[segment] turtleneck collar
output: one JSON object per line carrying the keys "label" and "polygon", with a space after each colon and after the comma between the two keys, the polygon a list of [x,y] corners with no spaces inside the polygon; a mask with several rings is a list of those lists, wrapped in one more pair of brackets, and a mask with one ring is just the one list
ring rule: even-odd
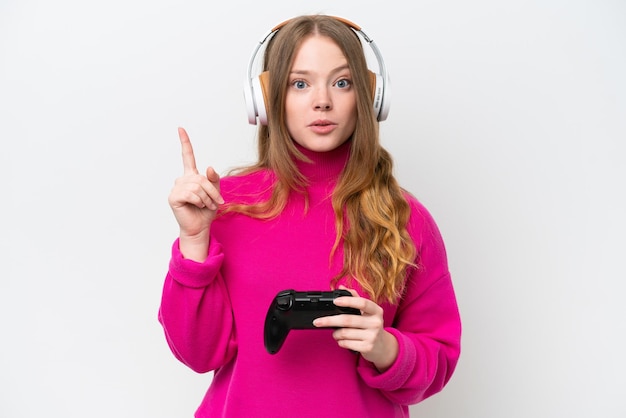
{"label": "turtleneck collar", "polygon": [[349,139],[338,147],[330,151],[322,152],[311,151],[295,143],[296,148],[305,156],[312,161],[310,162],[296,160],[296,164],[299,170],[305,177],[308,181],[310,186],[317,183],[335,182],[338,178],[347,163],[350,154],[351,146],[351,140]]}

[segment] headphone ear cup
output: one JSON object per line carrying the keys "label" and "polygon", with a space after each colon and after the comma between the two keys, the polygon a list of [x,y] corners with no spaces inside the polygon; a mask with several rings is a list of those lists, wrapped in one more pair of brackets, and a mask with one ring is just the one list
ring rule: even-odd
{"label": "headphone ear cup", "polygon": [[378,93],[380,102],[379,109],[378,117],[378,121],[383,121],[387,119],[389,113],[391,100],[390,102],[391,95],[390,90],[391,92],[389,76],[387,72],[384,76],[377,74],[377,85]]}
{"label": "headphone ear cup", "polygon": [[269,88],[269,72],[265,71],[258,76],[251,79],[249,83],[247,81],[244,90],[244,97],[247,109],[249,123],[255,125],[257,124],[257,116],[259,122],[263,125],[267,125],[267,100]]}
{"label": "headphone ear cup", "polygon": [[261,125],[267,125],[267,109],[265,103],[267,103],[267,97],[269,89],[269,73],[266,70],[256,77],[246,80],[243,91],[244,99],[246,103],[246,109],[248,113],[248,122],[252,125],[257,125],[257,116]]}
{"label": "headphone ear cup", "polygon": [[267,125],[268,121],[267,112],[269,100],[268,101],[269,93],[269,72],[264,70],[257,78],[255,83],[259,88],[255,87],[255,100],[257,104],[257,113],[259,118],[259,122],[263,125]]}
{"label": "headphone ear cup", "polygon": [[384,121],[387,117],[389,112],[388,87],[388,78],[386,81],[383,76],[368,70],[370,80],[371,96],[373,104],[374,112],[378,121]]}
{"label": "headphone ear cup", "polygon": [[248,119],[249,124],[256,125],[257,113],[254,97],[253,79],[246,77],[244,85],[244,98]]}

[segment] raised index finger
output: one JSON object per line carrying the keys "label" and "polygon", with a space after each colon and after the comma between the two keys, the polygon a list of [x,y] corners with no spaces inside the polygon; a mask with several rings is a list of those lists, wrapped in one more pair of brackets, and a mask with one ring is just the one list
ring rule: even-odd
{"label": "raised index finger", "polygon": [[182,151],[182,155],[184,170],[184,174],[194,173],[198,173],[196,166],[195,158],[192,146],[189,138],[184,128],[178,127],[178,132],[181,144]]}

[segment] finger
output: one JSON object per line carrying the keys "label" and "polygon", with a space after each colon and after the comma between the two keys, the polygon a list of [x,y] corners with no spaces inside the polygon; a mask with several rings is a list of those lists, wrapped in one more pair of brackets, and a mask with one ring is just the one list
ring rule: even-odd
{"label": "finger", "polygon": [[351,328],[345,327],[343,328],[339,328],[333,331],[333,338],[337,341],[346,341],[344,342],[353,341],[364,341],[364,337],[367,335],[361,329]]}
{"label": "finger", "polygon": [[362,329],[367,328],[362,316],[347,314],[339,314],[337,315],[331,315],[317,318],[313,321],[313,325],[316,327],[350,328],[355,328]]}
{"label": "finger", "polygon": [[195,158],[192,146],[189,137],[184,128],[178,127],[178,132],[181,145],[184,171],[185,174],[198,173],[196,166]]}
{"label": "finger", "polygon": [[358,309],[363,312],[366,312],[372,314],[376,313],[376,309],[377,305],[369,300],[364,298],[360,297],[357,291],[353,289],[349,289],[340,284],[339,289],[348,290],[353,296],[343,296],[339,297],[334,300],[334,304],[338,306],[344,307],[348,307]]}
{"label": "finger", "polygon": [[183,203],[189,203],[201,208],[207,207],[212,210],[217,210],[218,206],[224,202],[221,196],[213,183],[212,183],[204,176],[198,174],[194,175],[188,175],[184,176],[179,179],[180,183],[177,187],[179,191],[178,199]]}
{"label": "finger", "polygon": [[176,184],[172,190],[169,197],[170,205],[174,208],[183,207],[189,204],[202,208],[206,205],[204,201],[208,198],[202,186],[198,183],[185,181],[188,177],[182,177],[177,179]]}
{"label": "finger", "polygon": [[206,171],[206,176],[208,180],[213,185],[214,191],[209,194],[212,199],[219,204],[223,204],[224,200],[220,193],[220,177],[216,171],[212,167],[208,167]]}
{"label": "finger", "polygon": [[357,339],[353,340],[349,339],[337,339],[333,334],[333,337],[337,343],[338,346],[344,349],[348,349],[351,353],[356,354],[362,354],[366,351],[365,346],[362,340]]}

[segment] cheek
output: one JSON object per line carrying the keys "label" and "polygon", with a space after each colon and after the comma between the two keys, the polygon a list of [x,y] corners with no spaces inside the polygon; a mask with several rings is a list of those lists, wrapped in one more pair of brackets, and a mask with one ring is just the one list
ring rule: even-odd
{"label": "cheek", "polygon": [[343,101],[342,106],[345,112],[344,114],[346,118],[351,120],[356,121],[357,117],[357,108],[356,95],[352,93],[352,95],[345,97]]}
{"label": "cheek", "polygon": [[286,103],[285,114],[285,125],[290,135],[293,136],[293,130],[297,125],[298,114],[299,112],[292,110],[294,109],[287,104]]}
{"label": "cheek", "polygon": [[291,96],[287,95],[285,102],[285,116],[287,125],[297,120],[302,114],[301,110],[301,106],[296,97]]}

